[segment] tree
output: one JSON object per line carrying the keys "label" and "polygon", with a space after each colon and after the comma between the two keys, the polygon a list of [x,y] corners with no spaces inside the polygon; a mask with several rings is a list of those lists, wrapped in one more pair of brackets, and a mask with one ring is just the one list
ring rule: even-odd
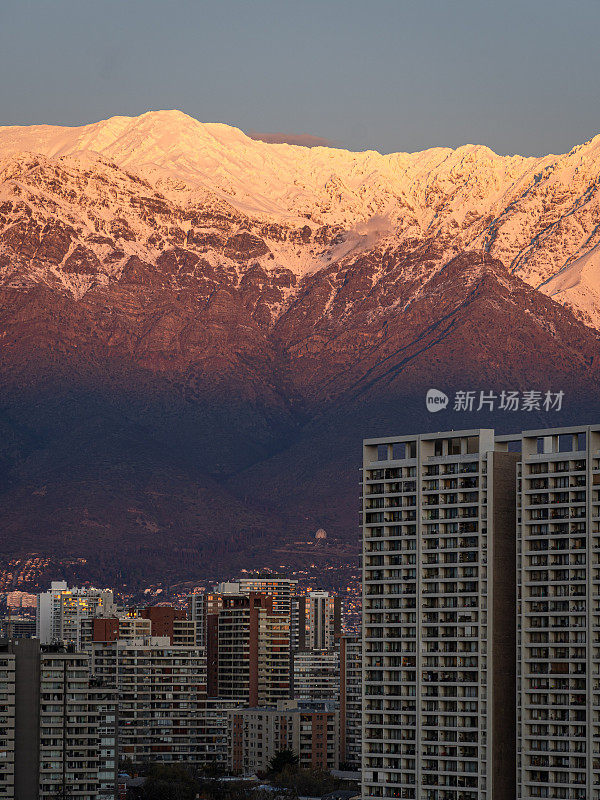
{"label": "tree", "polygon": [[155,766],[151,768],[139,794],[140,800],[195,800],[197,793],[197,783],[193,775],[187,768],[177,765],[166,765],[164,766]]}
{"label": "tree", "polygon": [[291,771],[297,769],[298,765],[298,757],[292,750],[287,749],[276,752],[268,766],[268,772],[271,774],[279,774],[286,770]]}

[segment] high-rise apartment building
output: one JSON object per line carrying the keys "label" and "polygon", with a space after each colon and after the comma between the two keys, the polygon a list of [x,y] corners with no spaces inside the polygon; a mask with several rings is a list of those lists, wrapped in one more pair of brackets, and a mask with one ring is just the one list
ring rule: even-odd
{"label": "high-rise apartment building", "polygon": [[119,753],[137,763],[148,761],[167,763],[179,762],[205,763],[203,716],[206,698],[206,662],[204,649],[171,644],[169,637],[148,637],[142,639],[91,641],[84,646],[90,655],[90,669],[92,676],[117,690],[119,709]]}
{"label": "high-rise apartment building", "polygon": [[254,706],[270,705],[290,696],[289,613],[274,611],[272,597],[252,592],[248,595],[223,595],[223,605],[218,614],[218,697],[242,701]]}
{"label": "high-rise apartment building", "polygon": [[0,644],[0,673],[3,679],[3,702],[0,706],[0,721],[3,756],[0,760],[0,797],[12,800],[54,800],[60,796],[77,800],[111,800],[115,797],[117,770],[116,721],[117,708],[115,692],[96,681],[90,680],[88,656],[65,646],[41,645],[37,639],[24,639],[16,641],[4,640]]}
{"label": "high-rise apartment building", "polygon": [[341,598],[326,591],[319,590],[310,592],[306,595],[296,595],[292,597],[291,604],[292,613],[291,626],[292,650],[326,650],[338,647],[341,634]]}
{"label": "high-rise apartment building", "polygon": [[219,611],[223,605],[223,595],[212,592],[191,594],[188,598],[188,616],[196,625],[196,645],[206,648],[207,662],[207,696],[214,698],[218,696],[218,619]]}
{"label": "high-rise apartment building", "polygon": [[487,429],[366,440],[364,444],[363,481],[364,570],[363,587],[363,798],[395,797],[411,800],[512,800],[515,796],[515,590],[515,477],[518,454],[509,451],[508,442]]}
{"label": "high-rise apartment building", "polygon": [[599,425],[523,432],[517,512],[518,552],[518,798],[561,798],[565,800],[592,800],[600,794],[600,429]]}
{"label": "high-rise apartment building", "polygon": [[308,625],[306,645],[310,648],[316,650],[330,649],[339,646],[339,638],[341,634],[341,597],[333,595],[326,591],[310,591],[307,597],[307,609]]}
{"label": "high-rise apartment building", "polygon": [[208,641],[212,633],[216,630],[216,625],[211,631],[211,621],[215,620],[219,610],[222,606],[222,595],[214,592],[197,592],[188,596],[188,618],[196,623],[196,645],[208,648]]}
{"label": "high-rise apartment building", "polygon": [[299,651],[292,654],[292,697],[299,701],[325,702],[338,704],[340,699],[340,655],[338,650],[311,650],[307,651]]}
{"label": "high-rise apartment building", "polygon": [[80,632],[80,621],[84,618],[115,615],[117,610],[114,600],[112,590],[90,588],[69,588],[65,581],[52,582],[50,591],[39,594],[36,615],[36,635],[42,644],[60,643],[73,644],[79,649],[81,645]]}
{"label": "high-rise apartment building", "polygon": [[0,800],[14,800],[15,794],[15,752],[16,676],[16,659],[12,647],[8,647],[8,642],[0,642]]}
{"label": "high-rise apartment building", "polygon": [[342,635],[340,644],[340,761],[352,770],[360,771],[362,754],[362,635]]}

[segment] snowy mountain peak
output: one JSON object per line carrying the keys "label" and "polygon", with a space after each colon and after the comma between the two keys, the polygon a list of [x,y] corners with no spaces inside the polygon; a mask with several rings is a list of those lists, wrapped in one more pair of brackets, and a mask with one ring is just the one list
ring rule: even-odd
{"label": "snowy mountain peak", "polygon": [[[80,127],[38,125],[0,128],[0,202],[7,201],[0,219],[0,251],[2,230],[8,231],[8,242],[21,242],[15,231],[36,225],[38,240],[50,223],[68,227],[71,245],[51,267],[38,257],[45,247],[32,244],[38,279],[55,280],[80,296],[96,281],[117,279],[131,256],[153,265],[164,251],[176,246],[239,277],[254,263],[271,275],[286,269],[298,279],[337,264],[344,265],[368,251],[404,253],[409,279],[423,281],[462,251],[487,252],[527,282],[576,309],[583,303],[586,323],[600,326],[600,296],[593,287],[582,296],[581,279],[587,285],[596,271],[584,270],[580,281],[550,281],[600,244],[600,135],[564,154],[540,157],[500,156],[484,145],[468,144],[454,149],[438,147],[414,153],[349,152],[341,149],[267,143],[252,139],[237,128],[219,123],[202,123],[180,111],[163,109],[132,117],[118,116]],[[81,278],[84,260],[78,246],[96,259],[95,278]],[[270,304],[280,314],[285,303],[280,298]],[[5,257],[14,270],[13,254]],[[244,255],[237,249],[243,241]]]}

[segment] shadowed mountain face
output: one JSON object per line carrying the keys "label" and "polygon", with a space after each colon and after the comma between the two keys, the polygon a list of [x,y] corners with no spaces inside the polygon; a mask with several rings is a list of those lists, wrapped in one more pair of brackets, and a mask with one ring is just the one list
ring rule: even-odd
{"label": "shadowed mountain face", "polygon": [[[500,263],[467,253],[445,267],[410,307],[369,321],[367,297],[353,317],[323,320],[317,312],[325,275],[306,288],[306,297],[270,332],[246,321],[240,295],[233,293],[215,314],[214,303],[198,308],[194,294],[162,296],[160,302],[141,284],[124,295],[90,291],[81,301],[46,291],[2,293],[4,340],[0,363],[3,397],[0,413],[2,473],[0,500],[3,553],[37,552],[87,557],[86,576],[132,582],[154,579],[190,579],[206,570],[234,571],[244,565],[294,563],[294,554],[276,549],[287,543],[309,538],[318,527],[325,527],[332,538],[358,545],[358,484],[362,437],[387,433],[491,425],[507,430],[593,418],[599,384],[598,334],[575,320],[570,313],[509,275]],[[451,393],[459,389],[548,389],[565,391],[563,413],[510,412],[461,414],[449,410],[431,416],[425,409],[424,395],[431,385]],[[103,319],[109,299],[111,321]]]}
{"label": "shadowed mountain face", "polygon": [[[391,214],[357,234],[354,222],[343,224],[344,190],[334,220],[319,194],[305,222],[245,211],[238,195],[230,203],[212,187],[189,190],[189,183],[110,163],[94,155],[11,155],[3,164],[0,201],[0,557],[35,552],[88,559],[79,575],[106,584],[192,579],[219,570],[231,575],[243,566],[301,565],[307,557],[293,548],[323,526],[338,553],[358,552],[358,485],[362,437],[454,428],[494,427],[504,432],[598,419],[600,334],[521,278],[514,265],[443,231],[408,237]],[[432,386],[452,395],[457,390],[551,390],[565,393],[561,412],[426,412],[425,393]],[[549,262],[546,251],[543,256],[523,277]]]}

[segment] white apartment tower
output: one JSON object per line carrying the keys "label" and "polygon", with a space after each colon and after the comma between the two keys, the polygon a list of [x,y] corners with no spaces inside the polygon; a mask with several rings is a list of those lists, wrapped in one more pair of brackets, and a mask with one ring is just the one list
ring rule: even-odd
{"label": "white apartment tower", "polygon": [[518,559],[518,756],[518,798],[563,798],[567,800],[592,800],[600,795],[600,426],[579,427],[523,432],[517,504]]}
{"label": "white apartment tower", "polygon": [[515,800],[515,567],[515,498],[517,453],[509,452],[508,440],[487,429],[365,440],[363,466],[363,728],[363,798],[405,798],[409,800]]}
{"label": "white apartment tower", "polygon": [[114,615],[117,611],[112,590],[92,588],[69,588],[65,581],[53,581],[49,591],[37,595],[36,634],[42,644],[58,643],[73,644],[81,648],[80,625],[82,618],[103,617]]}

